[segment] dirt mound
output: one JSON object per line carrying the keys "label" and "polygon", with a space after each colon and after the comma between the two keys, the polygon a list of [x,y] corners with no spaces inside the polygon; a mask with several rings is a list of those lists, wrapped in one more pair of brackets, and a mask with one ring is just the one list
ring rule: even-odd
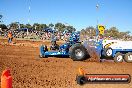
{"label": "dirt mound", "polygon": [[[81,86],[77,85],[75,80],[76,76],[78,73],[78,69],[79,67],[83,67],[87,73],[92,74],[98,74],[96,73],[103,74],[128,74],[132,75],[132,64],[130,63],[124,63],[104,62],[103,63],[97,62],[93,62],[81,61],[83,62],[77,61],[73,61],[69,58],[54,58],[56,57],[45,58],[43,59],[38,57],[39,53],[39,46],[33,47],[30,44],[38,45],[42,43],[42,42],[22,41],[16,41],[16,44],[21,43],[27,44],[27,46],[13,45],[0,45],[0,73],[2,73],[2,71],[8,67],[11,69],[11,73],[13,77],[13,88],[81,88],[79,87],[86,88],[130,88],[132,87],[132,83],[128,84],[122,84],[124,85],[118,84],[87,84],[83,86]],[[7,41],[5,40],[0,40],[0,41],[5,42]],[[49,44],[49,42],[45,42],[44,44]]]}

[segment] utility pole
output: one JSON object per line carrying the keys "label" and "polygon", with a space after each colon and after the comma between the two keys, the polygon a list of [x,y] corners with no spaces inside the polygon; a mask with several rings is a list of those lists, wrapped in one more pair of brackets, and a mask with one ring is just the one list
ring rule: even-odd
{"label": "utility pole", "polygon": [[[97,14],[98,15],[99,9],[99,4],[97,2],[96,9]],[[97,25],[98,25],[98,16],[97,15]]]}
{"label": "utility pole", "polygon": [[99,37],[98,30],[98,22],[99,24],[98,20],[98,16],[99,4],[97,2],[96,7],[96,11],[97,17],[97,21],[96,34],[96,40],[97,42]]}
{"label": "utility pole", "polygon": [[[28,20],[28,24],[30,24],[30,11],[31,7],[30,9],[31,0],[29,0],[28,4],[29,3],[28,11],[29,15]],[[27,37],[29,35],[29,31],[27,27]]]}

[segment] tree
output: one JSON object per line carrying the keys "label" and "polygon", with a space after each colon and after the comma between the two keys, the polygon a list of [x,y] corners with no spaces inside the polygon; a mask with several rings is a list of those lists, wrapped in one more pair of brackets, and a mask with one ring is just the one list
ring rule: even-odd
{"label": "tree", "polygon": [[54,24],[51,23],[50,22],[49,27],[53,28],[51,27],[54,27]]}
{"label": "tree", "polygon": [[81,31],[81,35],[86,35],[86,32],[83,28]]}
{"label": "tree", "polygon": [[108,37],[109,36],[114,38],[123,39],[127,37],[127,38],[130,37],[129,33],[130,35],[130,31],[123,32],[119,32],[117,28],[115,27],[111,27],[111,28],[106,30],[105,37]]}
{"label": "tree", "polygon": [[72,26],[68,25],[70,26],[66,26],[65,24],[60,23],[56,23],[55,25],[55,29],[57,29],[59,31],[63,32],[67,30],[67,31],[71,33],[72,32],[77,30]]}
{"label": "tree", "polygon": [[0,19],[2,19],[3,15],[0,15]]}
{"label": "tree", "polygon": [[41,30],[46,28],[49,27],[45,24],[34,23],[33,25],[33,29],[37,30]]}
{"label": "tree", "polygon": [[33,29],[38,30],[39,28],[39,24],[38,23],[34,23],[33,25]]}
{"label": "tree", "polygon": [[20,24],[20,28],[26,28],[26,25],[22,24]]}
{"label": "tree", "polygon": [[59,31],[63,32],[65,29],[65,25],[61,23],[56,23],[55,25],[55,29],[57,29]]}
{"label": "tree", "polygon": [[76,29],[72,26],[65,26],[65,29],[69,30],[67,31],[71,33],[74,31],[76,31]]}
{"label": "tree", "polygon": [[32,27],[30,24],[26,24],[25,27],[29,29],[33,28]]}
{"label": "tree", "polygon": [[119,38],[119,32],[117,28],[116,27],[112,27],[108,30],[107,31],[108,35],[114,38]]}
{"label": "tree", "polygon": [[44,29],[49,27],[45,24],[40,24],[41,27],[39,28]]}
{"label": "tree", "polygon": [[10,25],[9,23],[10,27],[10,28],[14,29],[18,29],[19,27],[19,26],[18,22],[12,22]]}
{"label": "tree", "polygon": [[128,36],[131,32],[130,31],[126,31],[126,33]]}
{"label": "tree", "polygon": [[124,38],[126,39],[131,37],[130,36],[129,34],[132,32],[129,31],[127,31],[122,33],[124,34],[123,37]]}
{"label": "tree", "polygon": [[88,35],[91,37],[96,35],[96,29],[92,26],[90,26],[85,29]]}
{"label": "tree", "polygon": [[0,15],[0,22],[2,22],[3,15]]}
{"label": "tree", "polygon": [[3,29],[7,29],[7,26],[4,24],[0,24],[0,28]]}

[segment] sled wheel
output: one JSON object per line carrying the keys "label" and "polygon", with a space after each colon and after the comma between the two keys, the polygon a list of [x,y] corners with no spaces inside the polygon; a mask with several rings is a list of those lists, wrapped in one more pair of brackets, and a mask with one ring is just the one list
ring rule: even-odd
{"label": "sled wheel", "polygon": [[76,44],[72,46],[71,45],[70,51],[69,51],[71,59],[75,61],[81,61],[86,59],[88,53],[87,52],[84,46],[80,44]]}
{"label": "sled wheel", "polygon": [[119,52],[117,53],[116,54],[114,58],[114,61],[119,63],[123,62],[123,54]]}
{"label": "sled wheel", "polygon": [[40,58],[48,58],[48,56],[43,55],[39,55]]}
{"label": "sled wheel", "polygon": [[86,83],[86,80],[84,76],[77,76],[76,80],[77,82],[77,84],[82,85]]}
{"label": "sled wheel", "polygon": [[127,62],[132,62],[132,53],[130,52],[128,53],[126,53],[125,56],[124,60]]}
{"label": "sled wheel", "polygon": [[47,56],[45,56],[45,52],[48,51],[47,46],[45,45],[41,45],[40,48],[40,53],[39,57],[42,58],[47,58]]}
{"label": "sled wheel", "polygon": [[40,54],[39,57],[42,58],[43,58],[43,55]]}

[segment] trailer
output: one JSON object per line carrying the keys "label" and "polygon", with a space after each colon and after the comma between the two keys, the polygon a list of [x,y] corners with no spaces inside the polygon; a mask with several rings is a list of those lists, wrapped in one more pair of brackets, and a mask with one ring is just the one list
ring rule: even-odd
{"label": "trailer", "polygon": [[97,57],[101,60],[102,59],[112,59],[116,62],[121,62],[125,61],[128,62],[132,62],[132,41],[128,41],[114,40],[102,40],[104,39],[97,41],[85,41],[84,45],[83,43],[85,50],[86,48],[86,54],[89,54],[92,58],[92,55],[96,56],[94,55],[99,56]]}

